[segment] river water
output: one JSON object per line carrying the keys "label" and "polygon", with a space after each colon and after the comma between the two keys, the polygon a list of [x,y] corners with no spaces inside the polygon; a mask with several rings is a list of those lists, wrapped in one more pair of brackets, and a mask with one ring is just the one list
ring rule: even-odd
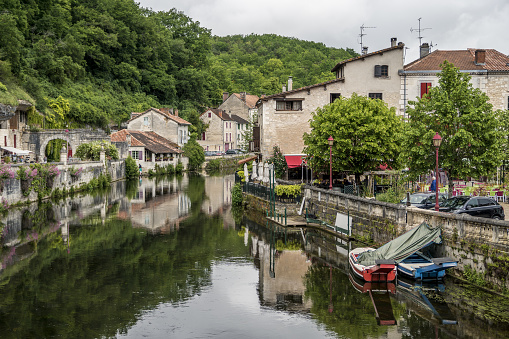
{"label": "river water", "polygon": [[407,281],[377,286],[368,286],[353,279],[349,273],[346,252],[354,245],[315,231],[277,229],[261,217],[232,212],[230,191],[235,182],[233,176],[185,176],[143,180],[134,183],[116,182],[107,190],[13,210],[2,218],[0,289],[0,338],[272,338],[509,338],[509,303],[505,297],[483,291],[450,278],[439,284],[416,285]]}

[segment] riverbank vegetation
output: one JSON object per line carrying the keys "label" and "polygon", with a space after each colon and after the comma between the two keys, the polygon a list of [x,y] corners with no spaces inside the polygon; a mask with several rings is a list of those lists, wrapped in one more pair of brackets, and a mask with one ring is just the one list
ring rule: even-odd
{"label": "riverbank vegetation", "polygon": [[[179,109],[179,116],[192,123],[194,132],[199,132],[199,114],[207,107],[217,107],[222,101],[222,92],[249,92],[257,95],[278,93],[289,75],[293,75],[295,86],[304,86],[327,80],[334,76],[330,71],[337,62],[357,55],[353,50],[327,47],[323,44],[273,35],[236,35],[224,37],[212,36],[211,30],[176,9],[158,12],[142,7],[133,0],[83,1],[69,1],[50,0],[42,2],[29,2],[14,0],[3,4],[3,12],[0,18],[0,29],[3,33],[0,37],[0,103],[17,106],[17,100],[22,99],[33,103],[45,119],[29,124],[45,128],[56,125],[53,116],[64,123],[63,129],[87,126],[107,128],[110,123],[119,124],[129,119],[131,112],[141,112],[151,107],[173,107]],[[57,113],[65,113],[65,119],[60,119]]]}

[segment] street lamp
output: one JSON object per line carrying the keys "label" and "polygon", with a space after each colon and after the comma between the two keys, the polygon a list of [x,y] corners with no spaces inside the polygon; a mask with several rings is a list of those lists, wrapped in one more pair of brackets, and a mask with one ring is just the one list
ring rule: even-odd
{"label": "street lamp", "polygon": [[435,211],[439,212],[439,204],[438,199],[439,201],[438,186],[438,150],[440,146],[442,139],[440,135],[439,135],[437,131],[435,135],[433,138],[433,144],[436,150],[436,174],[435,189],[436,193],[435,202]]}
{"label": "street lamp", "polygon": [[329,136],[328,141],[328,143],[330,147],[330,182],[329,189],[332,190],[332,147],[334,140],[332,136]]}

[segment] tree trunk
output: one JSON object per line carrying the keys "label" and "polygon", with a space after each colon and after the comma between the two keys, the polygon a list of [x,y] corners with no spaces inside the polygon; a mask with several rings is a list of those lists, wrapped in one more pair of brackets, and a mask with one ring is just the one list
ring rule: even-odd
{"label": "tree trunk", "polygon": [[451,198],[452,197],[454,185],[453,180],[451,176],[449,176],[448,179],[448,198]]}

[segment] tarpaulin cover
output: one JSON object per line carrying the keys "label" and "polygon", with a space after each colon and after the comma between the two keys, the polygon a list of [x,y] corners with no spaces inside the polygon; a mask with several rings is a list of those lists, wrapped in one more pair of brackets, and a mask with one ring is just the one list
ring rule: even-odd
{"label": "tarpaulin cover", "polygon": [[288,168],[294,168],[301,167],[302,165],[302,160],[303,156],[297,155],[285,155],[286,163],[287,161]]}
{"label": "tarpaulin cover", "polygon": [[441,228],[431,228],[427,223],[422,223],[422,224],[405,233],[399,237],[387,243],[374,251],[361,253],[356,261],[360,264],[366,266],[374,265],[376,260],[382,259],[385,260],[394,260],[398,263],[414,253],[432,243],[441,244]]}

